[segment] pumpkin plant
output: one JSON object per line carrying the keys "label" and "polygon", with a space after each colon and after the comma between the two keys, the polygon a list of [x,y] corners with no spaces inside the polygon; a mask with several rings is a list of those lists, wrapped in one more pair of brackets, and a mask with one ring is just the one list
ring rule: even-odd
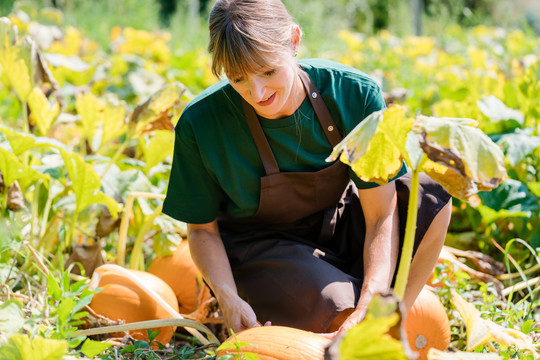
{"label": "pumpkin plant", "polygon": [[[423,170],[432,178],[440,183],[452,195],[465,201],[479,190],[489,190],[494,188],[505,179],[504,155],[499,147],[479,129],[477,121],[471,119],[427,117],[420,115],[414,119],[406,115],[405,108],[394,106],[374,113],[360,123],[334,149],[328,160],[332,161],[338,158],[343,162],[350,165],[353,171],[364,181],[373,181],[382,185],[398,173],[404,160],[412,173],[410,194],[418,194],[419,174]],[[408,278],[416,229],[418,196],[410,196],[409,200],[404,243],[394,290],[399,299],[403,299]]]}

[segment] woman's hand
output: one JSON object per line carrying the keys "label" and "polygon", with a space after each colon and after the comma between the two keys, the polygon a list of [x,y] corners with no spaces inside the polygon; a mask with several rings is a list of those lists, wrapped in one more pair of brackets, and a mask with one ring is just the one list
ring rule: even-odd
{"label": "woman's hand", "polygon": [[218,300],[219,305],[222,311],[226,328],[231,329],[236,333],[249,328],[261,326],[257,321],[256,315],[250,305],[238,296],[233,289],[221,288],[216,295]]}

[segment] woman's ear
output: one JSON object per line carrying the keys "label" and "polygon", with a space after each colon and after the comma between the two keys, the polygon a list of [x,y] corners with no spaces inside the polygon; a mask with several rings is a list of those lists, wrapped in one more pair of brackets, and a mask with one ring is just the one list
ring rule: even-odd
{"label": "woman's ear", "polygon": [[292,33],[291,42],[293,52],[295,55],[298,51],[302,35],[302,31],[298,25],[294,25],[292,29]]}

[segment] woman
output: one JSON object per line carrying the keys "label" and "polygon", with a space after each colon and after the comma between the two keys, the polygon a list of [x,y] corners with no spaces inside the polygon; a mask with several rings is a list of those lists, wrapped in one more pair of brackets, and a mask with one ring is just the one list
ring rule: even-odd
{"label": "woman", "polygon": [[[344,331],[361,321],[372,295],[391,286],[403,237],[408,195],[408,179],[403,168],[394,180],[383,186],[361,181],[348,167],[338,161],[332,164],[325,162],[333,147],[366,116],[386,106],[376,83],[362,72],[335,62],[320,60],[295,61],[302,33],[279,0],[218,0],[210,13],[210,50],[214,74],[225,73],[227,79],[207,89],[186,107],[175,129],[176,135],[174,155],[169,186],[163,212],[188,224],[190,250],[194,261],[219,302],[227,327],[237,331],[263,324],[286,325],[316,332]],[[443,243],[450,216],[450,196],[426,176],[422,181],[415,255],[404,300],[405,309],[410,308],[434,266]]]}

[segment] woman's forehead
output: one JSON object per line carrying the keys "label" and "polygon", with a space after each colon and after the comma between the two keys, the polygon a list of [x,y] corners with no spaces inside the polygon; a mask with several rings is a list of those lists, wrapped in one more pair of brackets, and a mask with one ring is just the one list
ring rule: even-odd
{"label": "woman's forehead", "polygon": [[284,61],[283,57],[278,54],[259,54],[259,56],[252,56],[248,59],[249,58],[244,58],[242,62],[234,65],[230,64],[231,65],[228,69],[224,69],[227,76],[230,77],[238,76],[242,76],[246,74],[253,74],[265,72],[270,70],[276,67],[283,65]]}

